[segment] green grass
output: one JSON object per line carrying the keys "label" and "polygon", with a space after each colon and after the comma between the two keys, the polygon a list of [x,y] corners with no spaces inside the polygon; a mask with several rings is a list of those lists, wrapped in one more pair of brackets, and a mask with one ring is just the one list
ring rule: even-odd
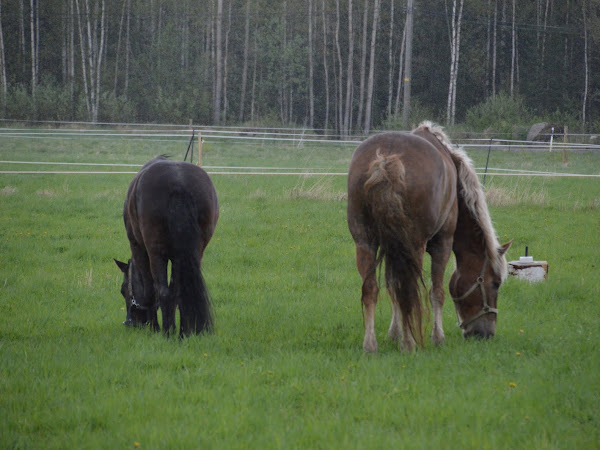
{"label": "green grass", "polygon": [[[535,285],[509,278],[501,290],[497,336],[488,342],[463,340],[450,301],[444,311],[445,344],[438,348],[429,343],[415,354],[405,354],[385,338],[390,315],[389,298],[381,296],[376,319],[379,355],[362,353],[363,326],[360,301],[360,280],[354,264],[354,247],[345,222],[345,177],[249,176],[213,176],[221,204],[221,219],[204,258],[205,277],[213,296],[216,334],[179,340],[121,326],[125,316],[119,291],[121,276],[111,258],[127,258],[128,247],[120,212],[131,175],[0,175],[0,448],[135,448],[261,448],[598,448],[600,444],[600,284],[598,273],[600,238],[600,183],[595,179],[487,178],[492,216],[501,241],[515,240],[508,257],[516,260],[528,245],[534,257],[550,262],[549,280]],[[206,165],[281,165],[346,169],[351,147],[214,146],[205,152]],[[164,145],[84,141],[65,149],[47,142],[21,148],[1,142],[0,159],[109,161],[141,163],[164,150]],[[563,162],[548,154],[524,155],[506,151],[493,156],[503,168],[533,158],[532,167],[560,168]],[[568,171],[582,169],[598,173],[600,155],[570,155]],[[478,166],[485,153],[472,152]],[[179,156],[181,147],[173,146],[169,152]]]}

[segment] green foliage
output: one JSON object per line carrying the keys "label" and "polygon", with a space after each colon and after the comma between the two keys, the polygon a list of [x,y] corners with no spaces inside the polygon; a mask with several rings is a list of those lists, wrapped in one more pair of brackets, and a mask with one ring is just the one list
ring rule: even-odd
{"label": "green foliage", "polygon": [[[491,177],[486,188],[512,196],[524,191],[544,195],[529,195],[491,206],[491,214],[501,241],[515,239],[507,259],[518,259],[527,244],[535,258],[550,262],[549,280],[537,285],[510,279],[500,289],[498,335],[490,341],[465,341],[458,330],[451,300],[444,310],[446,341],[439,349],[430,344],[414,354],[404,354],[385,337],[391,309],[383,288],[376,316],[376,332],[381,345],[379,355],[362,354],[363,325],[360,302],[360,280],[354,264],[354,247],[346,226],[345,177],[213,175],[221,205],[221,218],[203,261],[203,271],[214,300],[216,334],[179,340],[121,326],[125,315],[119,290],[121,275],[111,258],[127,258],[129,250],[120,212],[131,175],[5,175],[0,176],[0,438],[1,448],[361,448],[597,448],[600,443],[600,377],[598,318],[600,314],[597,250],[600,246],[600,184],[590,179],[538,178],[522,179],[517,190],[514,177]],[[138,163],[162,152],[176,153],[187,143],[98,139],[36,140],[24,155],[19,140],[2,139],[0,159]],[[204,155],[205,165],[314,167],[347,170],[352,147],[236,143],[216,141]],[[500,152],[491,155],[495,167],[565,170],[559,154]],[[598,154],[570,154],[569,171],[598,171]],[[469,151],[477,167],[485,161],[486,151]],[[0,164],[1,170],[14,170],[14,166]]]}
{"label": "green foliage", "polygon": [[[427,107],[417,99],[412,99],[409,119],[409,124],[408,129],[410,130],[415,128],[420,123],[425,120],[436,121],[436,115],[431,107]],[[393,114],[382,123],[382,129],[387,130],[405,130],[402,121],[402,109],[400,108],[399,114],[396,116]]]}
{"label": "green foliage", "polygon": [[[483,132],[494,133],[494,136],[508,139],[523,138],[522,132],[531,120],[531,115],[525,106],[521,97],[517,96],[512,97],[506,93],[500,93],[494,98],[491,97],[484,102],[468,110],[466,116],[466,127],[478,131]],[[521,130],[519,135],[515,135],[515,130]],[[516,129],[515,126],[521,126]]]}
{"label": "green foliage", "polygon": [[135,105],[133,102],[122,96],[116,96],[112,93],[106,93],[102,95],[100,112],[99,113],[99,122],[125,123],[131,123],[136,121],[136,116]]}
{"label": "green foliage", "polygon": [[30,120],[33,116],[33,110],[32,99],[27,90],[27,86],[19,84],[8,90],[6,109],[6,114],[5,118],[8,118],[16,120]]}

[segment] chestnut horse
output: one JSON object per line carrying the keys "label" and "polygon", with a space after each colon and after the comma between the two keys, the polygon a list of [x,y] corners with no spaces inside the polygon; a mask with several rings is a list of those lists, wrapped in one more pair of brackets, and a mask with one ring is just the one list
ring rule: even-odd
{"label": "chestnut horse", "polygon": [[434,319],[432,338],[435,344],[443,343],[442,312],[444,301],[443,281],[445,268],[453,251],[456,259],[456,269],[450,280],[449,289],[464,336],[492,337],[496,327],[498,290],[507,273],[505,254],[512,242],[500,246],[491,222],[483,191],[470,159],[462,150],[455,149],[441,128],[429,122],[424,122],[410,134],[390,132],[369,137],[355,150],[349,167],[347,221],[356,246],[356,264],[362,279],[362,297],[365,331],[363,349],[368,352],[377,352],[377,343],[374,327],[375,308],[379,289],[376,268],[385,262],[385,281],[392,300],[392,319],[388,334],[391,339],[401,339],[401,348],[412,351],[416,344],[423,345],[421,295],[424,284],[422,269],[425,250],[430,254],[432,287],[429,293]]}
{"label": "chestnut horse", "polygon": [[[127,315],[124,325],[134,326],[151,325],[154,330],[158,330],[157,309],[161,308],[163,331],[167,334],[174,332],[176,308],[180,310],[180,336],[212,330],[212,320],[208,293],[201,272],[201,262],[204,251],[214,232],[219,214],[218,200],[214,186],[207,173],[199,167],[190,163],[170,161],[164,157],[158,157],[145,164],[130,184],[124,206],[123,216],[132,256],[128,263],[114,260],[124,275],[121,291],[125,299]],[[171,278],[168,284],[168,265],[171,261]]]}

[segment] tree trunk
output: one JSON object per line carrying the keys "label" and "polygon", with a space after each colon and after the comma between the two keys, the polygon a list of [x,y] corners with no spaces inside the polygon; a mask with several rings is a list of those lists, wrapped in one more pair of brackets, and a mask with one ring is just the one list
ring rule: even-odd
{"label": "tree trunk", "polygon": [[222,93],[223,71],[222,42],[222,26],[223,4],[223,0],[217,0],[216,31],[216,66],[215,89],[213,104],[213,119],[214,125],[219,125],[221,120],[221,101]]}
{"label": "tree trunk", "polygon": [[350,133],[351,126],[352,106],[353,71],[354,42],[353,23],[353,4],[352,0],[348,0],[348,45],[349,45],[347,66],[346,81],[346,92],[345,109],[343,129],[343,134],[347,137]]}
{"label": "tree trunk", "polygon": [[[81,12],[80,0],[76,0],[79,36],[80,41],[84,90],[89,120],[93,122],[97,122],[98,118],[101,87],[100,83],[101,73],[102,59],[104,51],[105,35],[105,0],[101,0],[101,11],[100,24],[98,24],[97,11],[97,3],[91,12],[88,0],[84,0],[85,11]],[[83,16],[86,20],[85,25],[82,25],[81,20]],[[98,27],[100,27],[100,37],[98,37],[97,32]],[[87,40],[85,39],[83,32],[85,28]]]}
{"label": "tree trunk", "polygon": [[119,27],[117,45],[115,59],[115,71],[113,87],[113,96],[117,97],[118,76],[119,68],[119,61],[121,45],[124,25],[126,12],[127,0],[124,0],[122,5],[121,16]]}
{"label": "tree trunk", "polygon": [[388,120],[392,114],[393,92],[393,70],[394,66],[393,53],[394,22],[394,0],[391,0],[390,5],[390,27],[388,47],[388,90],[387,113]]}
{"label": "tree trunk", "polygon": [[365,86],[366,66],[367,44],[368,19],[369,5],[369,0],[364,0],[363,19],[361,50],[361,59],[360,80],[359,95],[358,110],[357,123],[359,127],[362,126],[364,106]]}
{"label": "tree trunk", "polygon": [[335,39],[338,63],[338,67],[337,94],[336,121],[336,128],[342,136],[344,135],[343,120],[343,69],[339,35],[340,27],[340,19],[339,0],[336,0],[336,18]]}
{"label": "tree trunk", "polygon": [[511,99],[514,95],[514,87],[516,63],[516,38],[517,40],[516,31],[516,0],[513,0],[512,9],[512,35],[511,58],[511,66],[510,89],[510,93]]}
{"label": "tree trunk", "polygon": [[490,85],[490,80],[491,54],[491,39],[492,31],[491,6],[491,0],[487,0],[487,27],[486,50],[485,81],[486,84],[485,89],[486,89],[485,94],[487,98],[491,93]]}
{"label": "tree trunk", "polygon": [[309,127],[314,130],[314,81],[313,46],[313,0],[308,0],[308,44],[309,82]]}
{"label": "tree trunk", "polygon": [[584,88],[582,106],[582,132],[585,132],[586,128],[586,117],[587,103],[589,80],[588,36],[587,4],[587,0],[582,0],[582,15],[584,30]]}
{"label": "tree trunk", "polygon": [[244,118],[244,111],[246,91],[247,86],[249,45],[250,14],[251,0],[247,0],[246,5],[245,29],[244,40],[243,68],[242,71],[242,79],[240,99],[239,122],[243,122]]}
{"label": "tree trunk", "polygon": [[255,105],[256,78],[257,74],[257,53],[258,53],[256,33],[255,32],[254,43],[253,68],[253,73],[252,86],[251,97],[250,120],[252,122],[254,121]]}
{"label": "tree trunk", "polygon": [[130,63],[131,47],[130,32],[131,12],[131,0],[127,0],[127,7],[126,30],[125,58],[125,64],[124,87],[123,95],[126,99],[128,94],[129,76]]}
{"label": "tree trunk", "polygon": [[323,33],[323,59],[325,83],[325,119],[323,129],[327,130],[329,126],[330,95],[329,79],[328,58],[327,33],[327,24],[325,12],[325,0],[322,0],[322,11]]}
{"label": "tree trunk", "polygon": [[37,76],[37,54],[36,41],[37,43],[36,34],[36,27],[35,14],[36,10],[35,5],[35,0],[30,0],[30,36],[31,40],[30,44],[31,48],[31,90],[33,106],[33,113],[34,119],[37,119],[37,103],[36,98]]}
{"label": "tree trunk", "polygon": [[492,78],[491,82],[492,94],[492,98],[495,99],[496,93],[496,75],[497,63],[496,65],[497,59],[497,27],[498,25],[497,20],[498,4],[498,0],[494,0],[494,15],[493,28],[492,51]]}
{"label": "tree trunk", "polygon": [[5,56],[5,52],[4,39],[2,25],[2,0],[0,0],[0,80],[2,84],[2,117],[5,117],[7,94],[6,62]]}
{"label": "tree trunk", "polygon": [[409,124],[411,101],[412,69],[412,52],[413,30],[413,15],[414,11],[413,4],[413,0],[408,0],[405,30],[406,36],[406,50],[404,68],[405,75],[404,80],[403,123],[403,127],[408,130]]}
{"label": "tree trunk", "polygon": [[228,83],[228,69],[229,47],[229,37],[231,30],[232,0],[230,0],[229,3],[228,17],[228,21],[227,28],[225,34],[225,49],[223,65],[223,109],[222,120],[225,124],[227,120],[228,102],[228,97],[227,93]]}
{"label": "tree trunk", "polygon": [[402,93],[403,82],[404,68],[404,63],[406,43],[406,27],[405,25],[403,32],[400,51],[398,73],[398,78],[397,85],[396,98],[394,108],[394,114],[397,118],[399,113],[400,100]]}
{"label": "tree trunk", "polygon": [[460,51],[460,38],[462,15],[464,0],[460,0],[460,4],[457,11],[457,0],[454,0],[451,19],[451,54],[450,77],[448,96],[446,124],[450,125],[454,125],[455,121],[456,93]]}
{"label": "tree trunk", "polygon": [[365,134],[369,134],[370,130],[371,122],[372,105],[374,82],[375,57],[376,45],[376,38],[379,18],[380,6],[380,0],[375,0],[374,8],[373,21],[371,36],[370,61],[368,82],[367,89],[367,96],[365,110],[365,121],[364,130]]}
{"label": "tree trunk", "polygon": [[19,40],[20,56],[21,68],[23,77],[25,77],[27,72],[26,63],[26,51],[25,28],[25,0],[20,0],[19,31]]}

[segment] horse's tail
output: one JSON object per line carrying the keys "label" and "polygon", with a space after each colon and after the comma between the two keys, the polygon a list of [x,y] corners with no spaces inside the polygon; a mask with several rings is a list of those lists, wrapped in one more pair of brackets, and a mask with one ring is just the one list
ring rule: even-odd
{"label": "horse's tail", "polygon": [[176,190],[170,194],[169,203],[169,229],[170,239],[173,251],[171,257],[171,272],[174,295],[180,311],[181,328],[182,334],[188,335],[192,333],[211,332],[213,328],[211,301],[201,270],[201,260],[203,252],[209,237],[205,236],[206,231],[199,225],[199,212],[196,206],[196,202],[186,190]]}
{"label": "horse's tail", "polygon": [[191,253],[182,257],[177,257],[172,260],[172,270],[173,282],[175,286],[175,293],[180,312],[181,328],[182,335],[197,334],[204,332],[213,332],[213,327],[212,312],[210,296],[203,277],[199,257]]}
{"label": "horse's tail", "polygon": [[385,260],[385,273],[386,285],[394,302],[398,305],[402,313],[403,326],[410,331],[419,345],[423,346],[421,285],[424,285],[422,271],[422,256],[418,248],[413,245],[412,232],[412,221],[406,218],[404,209],[403,192],[406,188],[404,180],[405,169],[400,156],[395,154],[383,155],[378,150],[376,157],[370,165],[367,174],[368,178],[364,185],[370,211],[373,220],[375,236],[379,245],[377,260],[377,266]]}

